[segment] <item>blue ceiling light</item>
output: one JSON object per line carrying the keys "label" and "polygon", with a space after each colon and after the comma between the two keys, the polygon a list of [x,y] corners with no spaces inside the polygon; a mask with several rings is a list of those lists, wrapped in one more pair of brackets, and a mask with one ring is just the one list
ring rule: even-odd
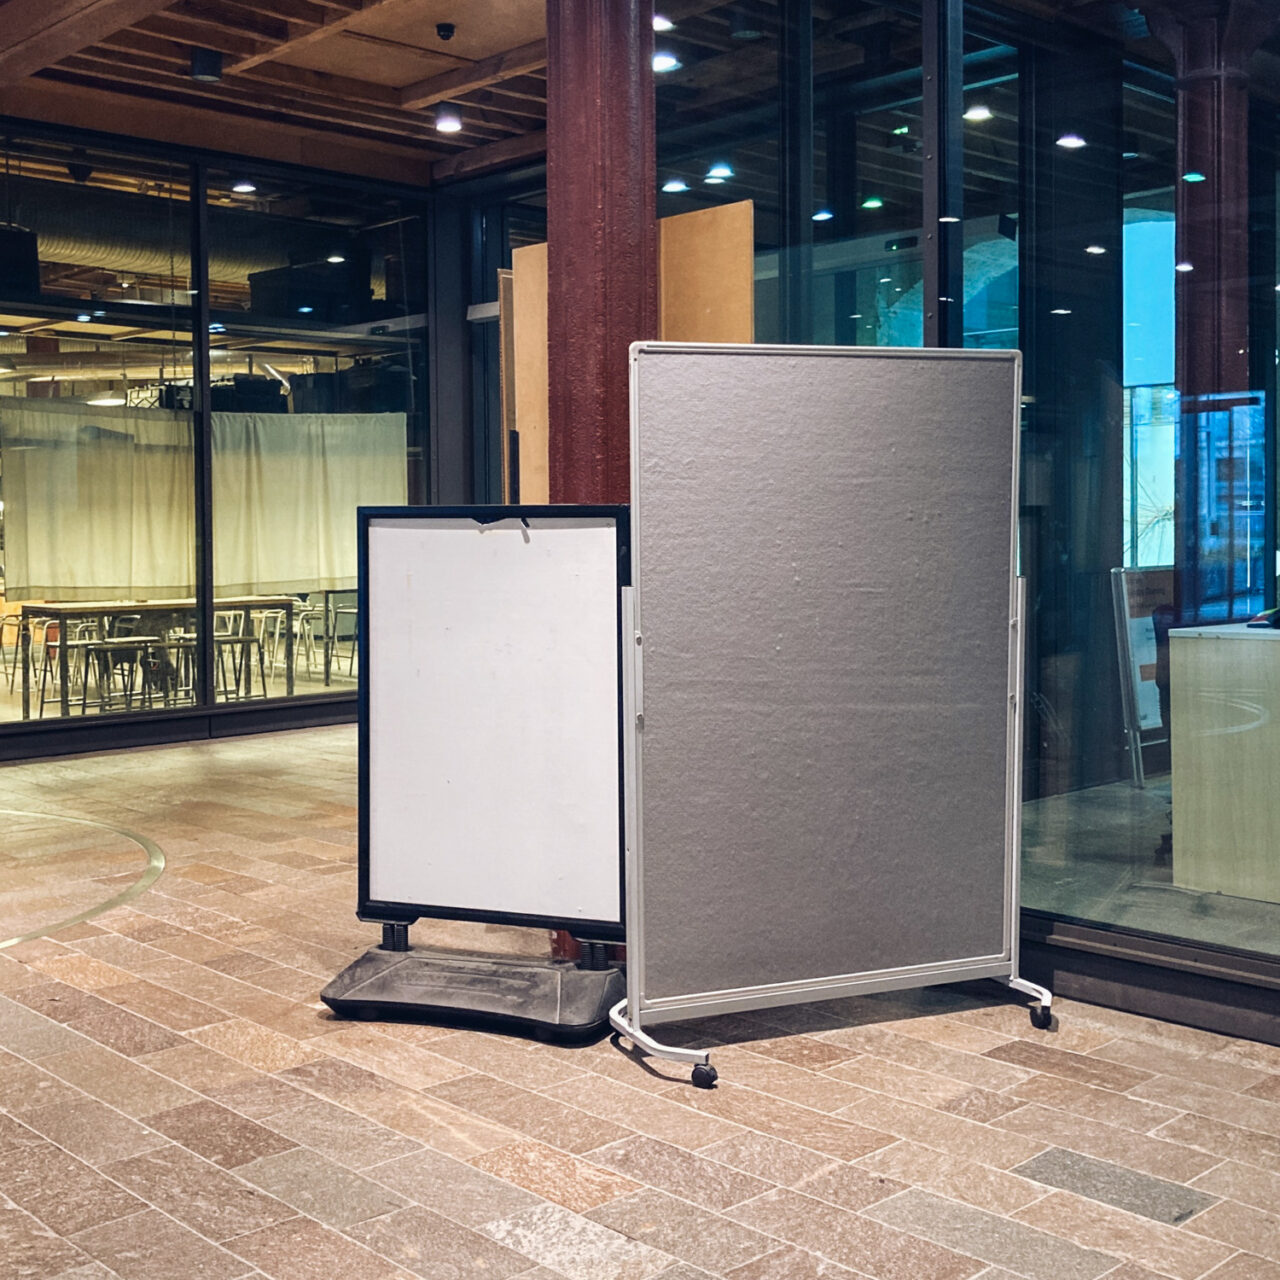
{"label": "blue ceiling light", "polygon": [[661,189],[663,192],[672,194],[686,192],[689,190],[689,184],[684,180],[680,178],[671,178],[664,183]]}
{"label": "blue ceiling light", "polygon": [[717,179],[722,181],[734,177],[734,171],[730,164],[726,162],[715,162],[708,168],[707,179],[710,180]]}
{"label": "blue ceiling light", "polygon": [[812,215],[813,222],[823,222],[832,220],[835,216],[832,210],[825,208],[821,208]]}
{"label": "blue ceiling light", "polygon": [[652,60],[652,68],[655,73],[667,73],[680,69],[683,64],[673,52],[665,51],[655,51]]}

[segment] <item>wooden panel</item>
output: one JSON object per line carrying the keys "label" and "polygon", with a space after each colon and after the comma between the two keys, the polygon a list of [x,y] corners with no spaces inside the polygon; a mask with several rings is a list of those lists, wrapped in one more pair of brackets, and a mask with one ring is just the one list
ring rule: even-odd
{"label": "wooden panel", "polygon": [[520,443],[520,499],[525,505],[549,502],[549,403],[547,331],[548,305],[548,260],[546,243],[515,249],[512,254],[515,379],[515,414]]}
{"label": "wooden panel", "polygon": [[518,475],[512,476],[512,438],[518,439],[516,419],[515,388],[515,342],[513,274],[510,269],[498,269],[498,281],[500,377],[500,405],[501,439],[500,444],[501,500],[505,505],[519,500]]}
{"label": "wooden panel", "polygon": [[753,204],[750,200],[692,211],[659,221],[660,338],[667,341],[745,343],[754,342],[754,243]]}
{"label": "wooden panel", "polygon": [[1237,625],[1170,632],[1173,805],[1173,877],[1178,887],[1280,903],[1280,861],[1274,856],[1280,821],[1280,681],[1280,631]]}

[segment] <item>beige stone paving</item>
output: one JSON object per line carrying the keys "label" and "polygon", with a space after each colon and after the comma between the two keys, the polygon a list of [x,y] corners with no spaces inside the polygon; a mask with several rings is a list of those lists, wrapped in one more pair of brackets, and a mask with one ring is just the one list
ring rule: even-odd
{"label": "beige stone paving", "polygon": [[[346,727],[0,767],[0,807],[107,822],[146,834],[167,852],[167,871],[139,898],[88,921],[0,953],[0,1274],[22,1280],[180,1280],[206,1278],[506,1280],[837,1280],[1072,1280],[1280,1280],[1280,1049],[1063,1001],[1057,1030],[1039,1032],[998,987],[978,984],[745,1014],[669,1029],[686,1042],[719,1046],[720,1088],[694,1091],[683,1069],[639,1062],[607,1042],[574,1050],[444,1027],[338,1022],[317,1001],[323,982],[378,938],[355,918],[355,732]],[[42,820],[0,820],[0,920],[10,936],[83,910],[136,879],[145,861],[117,838]],[[414,941],[506,952],[544,952],[546,937],[531,931],[423,922]],[[1055,1147],[1054,1167],[1074,1171],[1070,1191],[1014,1169]],[[1185,1222],[1158,1218],[1172,1181],[1200,1193]],[[1139,1195],[1133,1211],[1107,1202],[1109,1181]]]}

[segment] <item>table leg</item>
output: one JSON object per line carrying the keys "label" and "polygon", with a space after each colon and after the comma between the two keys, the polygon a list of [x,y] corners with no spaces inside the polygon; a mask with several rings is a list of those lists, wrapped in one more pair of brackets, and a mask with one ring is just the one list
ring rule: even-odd
{"label": "table leg", "polygon": [[22,670],[22,718],[26,720],[30,719],[31,642],[31,621],[25,617],[22,621],[21,650]]}
{"label": "table leg", "polygon": [[326,594],[324,610],[325,626],[324,653],[324,686],[329,686],[331,682],[331,669],[333,650],[334,611],[331,605],[331,598]]}
{"label": "table leg", "polygon": [[70,716],[69,671],[69,629],[65,618],[59,625],[59,664],[60,686],[60,703],[61,715],[65,718]]}
{"label": "table leg", "polygon": [[295,641],[293,627],[293,607],[291,603],[285,605],[285,652],[286,674],[286,694],[292,696],[294,693],[295,678],[294,665],[294,645]]}

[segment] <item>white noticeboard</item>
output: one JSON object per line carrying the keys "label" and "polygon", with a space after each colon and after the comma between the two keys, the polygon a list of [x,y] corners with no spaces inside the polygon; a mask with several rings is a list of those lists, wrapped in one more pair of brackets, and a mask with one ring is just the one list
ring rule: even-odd
{"label": "white noticeboard", "polygon": [[361,512],[362,616],[360,915],[374,918],[433,916],[569,928],[583,936],[620,937],[622,916],[619,691],[619,595],[626,563],[626,508],[369,509]]}

